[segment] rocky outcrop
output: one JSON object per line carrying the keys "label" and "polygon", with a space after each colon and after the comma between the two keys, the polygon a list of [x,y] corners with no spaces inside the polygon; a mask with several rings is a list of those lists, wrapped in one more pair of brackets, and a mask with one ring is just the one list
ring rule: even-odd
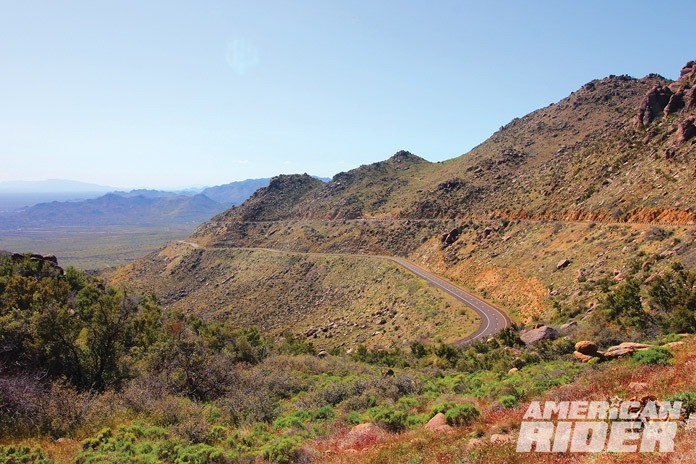
{"label": "rocky outcrop", "polygon": [[609,359],[613,359],[622,357],[629,356],[638,351],[649,349],[652,346],[646,344],[631,342],[625,342],[618,345],[609,347],[606,351],[602,353],[605,358]]}
{"label": "rocky outcrop", "polygon": [[696,61],[690,61],[682,69],[678,80],[668,85],[657,85],[648,91],[640,105],[636,119],[640,125],[645,127],[649,125],[656,119],[660,117],[665,117],[677,113],[683,109],[690,110],[696,108]]}
{"label": "rocky outcrop", "polygon": [[548,326],[542,325],[542,326],[529,330],[522,332],[520,335],[521,340],[527,345],[535,344],[545,340],[552,340],[557,338],[558,334],[557,330],[553,328]]}
{"label": "rocky outcrop", "polygon": [[58,264],[56,256],[52,255],[28,254],[12,253],[11,256],[12,261],[17,262],[21,262],[27,259],[34,261],[39,263],[39,270],[42,271],[50,268],[54,272],[60,275],[63,275],[64,271]]}
{"label": "rocky outcrop", "polygon": [[459,237],[461,232],[458,228],[455,228],[450,231],[446,233],[441,236],[441,242],[443,243],[443,247],[451,244],[455,242]]}
{"label": "rocky outcrop", "polygon": [[657,85],[650,90],[645,96],[639,108],[637,118],[638,122],[643,126],[647,126],[654,120],[662,115],[674,92],[667,86]]}

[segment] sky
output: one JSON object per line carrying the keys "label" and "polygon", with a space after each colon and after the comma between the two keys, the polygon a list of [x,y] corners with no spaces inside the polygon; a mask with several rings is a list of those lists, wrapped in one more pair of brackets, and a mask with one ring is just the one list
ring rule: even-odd
{"label": "sky", "polygon": [[304,172],[323,177],[384,159],[403,148],[434,162],[464,154],[512,119],[563,98],[589,81],[615,73],[640,77],[653,72],[676,80],[683,64],[696,58],[692,22],[696,14],[696,3],[679,1],[422,1],[354,0],[234,1],[118,1],[0,0],[0,181],[62,178],[126,188],[175,188],[220,184],[238,180]]}

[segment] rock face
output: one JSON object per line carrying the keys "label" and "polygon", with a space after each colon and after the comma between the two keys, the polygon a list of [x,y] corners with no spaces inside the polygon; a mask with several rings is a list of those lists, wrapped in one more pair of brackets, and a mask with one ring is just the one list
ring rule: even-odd
{"label": "rock face", "polygon": [[686,142],[696,135],[696,127],[694,123],[694,118],[690,118],[679,123],[676,136],[677,144],[680,145]]}
{"label": "rock face", "polygon": [[637,118],[639,123],[644,126],[647,126],[658,117],[662,116],[665,108],[674,94],[670,88],[666,86],[659,85],[654,87],[645,95],[644,99],[639,108]]}
{"label": "rock face", "polygon": [[639,124],[645,127],[649,125],[656,119],[660,117],[665,117],[677,113],[683,109],[691,110],[696,108],[696,61],[690,61],[682,68],[679,79],[669,85],[657,85],[650,90],[645,96],[639,108],[636,118]]}
{"label": "rock face", "polygon": [[425,424],[424,428],[430,432],[439,433],[450,433],[454,431],[454,430],[451,426],[447,424],[446,420],[446,416],[442,413],[438,413]]}
{"label": "rock face", "polygon": [[520,335],[521,340],[527,345],[535,344],[544,340],[552,340],[557,338],[558,334],[557,330],[553,328],[548,326],[542,325],[542,326],[529,330],[522,332]]}

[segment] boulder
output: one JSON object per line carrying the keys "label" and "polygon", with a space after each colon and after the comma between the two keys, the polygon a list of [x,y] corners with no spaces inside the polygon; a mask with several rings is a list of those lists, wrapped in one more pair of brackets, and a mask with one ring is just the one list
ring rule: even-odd
{"label": "boulder", "polygon": [[598,353],[598,349],[597,345],[590,341],[580,341],[576,343],[575,347],[575,351],[576,351],[588,356],[596,356]]}
{"label": "boulder", "polygon": [[556,269],[559,270],[564,268],[568,266],[571,262],[569,259],[561,259],[557,264]]}
{"label": "boulder", "polygon": [[505,444],[514,442],[515,440],[513,436],[508,434],[492,434],[490,437],[490,442],[494,444]]}
{"label": "boulder", "polygon": [[630,391],[634,391],[638,392],[647,389],[647,383],[641,382],[630,382],[628,386],[628,390]]}
{"label": "boulder", "polygon": [[575,359],[576,359],[584,363],[584,362],[588,362],[594,358],[593,356],[584,354],[578,351],[574,351],[573,355]]}
{"label": "boulder", "polygon": [[445,246],[453,243],[458,239],[460,234],[460,230],[458,228],[454,228],[449,232],[442,235],[441,240]]}
{"label": "boulder", "polygon": [[[651,348],[651,345],[641,343],[633,342],[624,342],[620,344],[619,343],[618,347],[623,348],[631,348],[635,350],[645,350]],[[613,348],[614,347],[610,347],[609,349]]]}
{"label": "boulder", "polygon": [[558,334],[557,330],[551,327],[544,325],[530,330],[522,332],[520,335],[521,340],[527,345],[535,344],[544,340],[552,340],[557,338]]}
{"label": "boulder", "polygon": [[640,343],[632,342],[625,342],[618,345],[610,347],[603,354],[606,358],[610,359],[622,357],[632,355],[636,351],[640,351],[648,349],[652,346]]}
{"label": "boulder", "polygon": [[425,424],[424,428],[428,431],[441,434],[442,433],[450,433],[454,431],[453,427],[447,424],[446,418],[443,413],[438,413]]}
{"label": "boulder", "polygon": [[383,441],[387,434],[383,430],[373,423],[363,423],[353,427],[343,438],[340,442],[340,449],[362,449],[370,446],[376,443]]}
{"label": "boulder", "polygon": [[317,355],[319,358],[324,358],[328,356],[328,352],[324,350],[322,350],[318,352]]}
{"label": "boulder", "polygon": [[604,357],[608,359],[612,359],[632,355],[636,350],[629,348],[623,348],[613,347],[616,349],[608,350],[603,353]]}

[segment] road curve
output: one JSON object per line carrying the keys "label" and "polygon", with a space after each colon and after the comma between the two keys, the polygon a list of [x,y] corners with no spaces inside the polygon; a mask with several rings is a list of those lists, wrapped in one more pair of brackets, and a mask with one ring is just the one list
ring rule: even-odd
{"label": "road curve", "polygon": [[[368,258],[389,260],[394,262],[415,275],[425,280],[433,286],[447,293],[473,310],[481,320],[479,328],[468,336],[453,343],[455,345],[461,346],[477,340],[487,339],[513,323],[507,314],[501,310],[464,290],[449,281],[430,272],[418,265],[403,258],[383,255],[336,253],[299,252],[257,247],[223,247],[215,246],[210,249],[223,249],[257,251],[261,251],[280,254],[338,257]],[[185,241],[177,242],[188,245],[195,249],[205,248],[196,243]]]}
{"label": "road curve", "polygon": [[481,339],[486,339],[494,335],[503,329],[511,325],[511,321],[508,315],[501,310],[489,304],[448,281],[429,272],[421,267],[402,258],[384,256],[384,258],[390,259],[416,275],[424,279],[434,286],[449,294],[470,308],[480,316],[481,324],[475,332],[466,337],[455,342],[454,345],[463,345]]}

